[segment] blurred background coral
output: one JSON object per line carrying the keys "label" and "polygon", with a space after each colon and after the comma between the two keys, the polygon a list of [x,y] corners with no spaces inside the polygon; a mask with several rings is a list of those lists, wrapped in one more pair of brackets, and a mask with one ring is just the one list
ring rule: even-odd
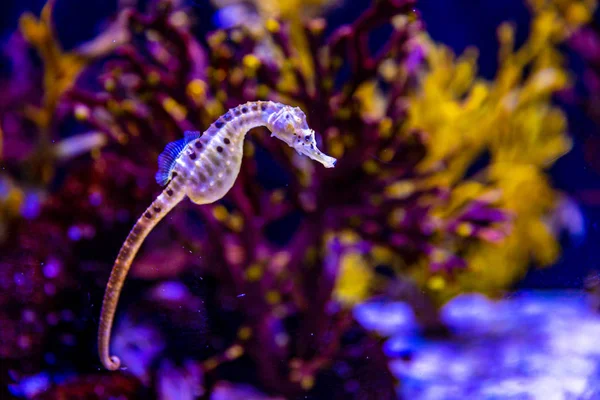
{"label": "blurred background coral", "polygon": [[[0,149],[0,397],[28,399],[84,398],[233,399],[427,399],[600,398],[600,259],[598,252],[600,209],[600,25],[595,0],[511,0],[492,2],[425,0],[247,0],[116,0],[112,1],[30,0],[1,3]],[[334,169],[324,169],[270,139],[266,129],[254,129],[245,144],[242,171],[230,193],[217,203],[200,207],[185,200],[152,233],[135,260],[116,317],[112,349],[125,366],[118,372],[104,371],[97,357],[96,338],[102,296],[114,258],[133,223],[161,189],[154,182],[158,154],[187,130],[203,130],[228,109],[259,98],[300,106],[317,133],[318,147],[339,160]]]}

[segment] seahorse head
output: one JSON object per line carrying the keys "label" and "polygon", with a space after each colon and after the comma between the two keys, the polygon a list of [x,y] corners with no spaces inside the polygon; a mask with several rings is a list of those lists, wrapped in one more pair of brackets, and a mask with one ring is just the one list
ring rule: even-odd
{"label": "seahorse head", "polygon": [[333,168],[337,160],[325,154],[318,149],[316,143],[314,130],[310,129],[307,123],[306,116],[302,110],[298,107],[284,106],[269,118],[269,122],[272,135],[283,141],[299,153],[321,163],[327,168]]}

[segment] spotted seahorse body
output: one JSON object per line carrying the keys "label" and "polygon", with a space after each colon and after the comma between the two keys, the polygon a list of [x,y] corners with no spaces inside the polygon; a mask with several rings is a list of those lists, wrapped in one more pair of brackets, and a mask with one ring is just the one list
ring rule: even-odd
{"label": "spotted seahorse body", "polygon": [[146,237],[162,218],[185,197],[198,204],[212,203],[223,197],[233,185],[240,170],[243,153],[243,143],[246,133],[251,129],[258,126],[266,126],[274,136],[283,141],[297,151],[321,163],[326,167],[330,168],[334,166],[336,160],[320,152],[315,143],[314,131],[309,128],[306,122],[306,117],[300,109],[269,101],[258,101],[244,104],[230,110],[209,127],[205,132],[186,132],[183,139],[169,144],[159,158],[159,170],[156,175],[157,183],[167,186],[138,220],[130,232],[120,250],[112,270],[105,292],[100,319],[98,342],[100,358],[106,369],[115,370],[120,366],[119,357],[109,355],[110,336],[113,321],[121,290],[132,261]]}

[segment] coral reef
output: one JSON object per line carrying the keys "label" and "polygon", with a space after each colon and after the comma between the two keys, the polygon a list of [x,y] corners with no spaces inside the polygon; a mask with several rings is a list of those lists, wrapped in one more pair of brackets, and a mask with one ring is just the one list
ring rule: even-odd
{"label": "coral reef", "polygon": [[[500,64],[494,81],[477,78],[475,49],[457,57],[427,36],[415,0],[374,0],[354,23],[330,29],[318,16],[324,1],[311,1],[317,11],[300,19],[289,9],[273,9],[258,1],[254,19],[233,21],[202,40],[192,35],[193,16],[174,1],[150,1],[146,9],[124,8],[97,38],[65,53],[53,34],[51,0],[39,19],[26,14],[7,47],[14,66],[11,79],[0,81],[5,98],[0,99],[1,157],[3,168],[0,177],[1,270],[1,356],[8,361],[2,375],[13,395],[30,398],[74,397],[105,398],[114,392],[171,398],[175,392],[186,398],[395,398],[397,386],[379,339],[356,321],[352,307],[371,298],[406,300],[423,328],[440,329],[439,307],[462,291],[476,291],[497,297],[521,277],[531,263],[550,265],[560,250],[549,223],[560,194],[552,188],[545,170],[570,148],[565,114],[550,101],[570,84],[558,46],[588,20],[595,4],[588,1],[530,1],[533,14],[529,39],[515,50],[514,28],[508,24],[499,27]],[[98,372],[95,333],[101,297],[113,259],[129,227],[160,190],[154,183],[158,153],[186,130],[203,130],[228,108],[261,98],[302,107],[321,141],[318,146],[339,160],[335,169],[327,171],[268,139],[266,131],[257,128],[245,145],[242,171],[230,193],[219,203],[198,207],[186,201],[156,229],[135,263],[116,319],[114,349],[128,370],[112,373]],[[385,43],[373,50],[369,37],[380,28],[389,30]],[[28,45],[36,49],[44,66],[29,60]]]}
{"label": "coral reef", "polygon": [[[539,265],[548,265],[555,261],[559,250],[555,236],[545,219],[555,208],[559,195],[553,191],[543,173],[554,161],[570,149],[570,139],[566,135],[566,117],[560,109],[551,105],[551,96],[567,87],[568,79],[557,44],[564,40],[572,24],[551,3],[533,2],[534,15],[528,40],[515,50],[515,29],[508,24],[500,26],[498,32],[500,43],[498,71],[493,82],[487,82],[476,77],[475,49],[468,50],[456,61],[446,48],[429,44],[427,63],[430,70],[423,83],[421,92],[411,100],[408,125],[426,133],[429,146],[425,164],[447,161],[447,169],[433,178],[443,185],[453,187],[451,202],[461,202],[485,190],[497,190],[496,206],[511,217],[510,234],[503,241],[493,240],[459,247],[453,251],[461,253],[468,267],[455,281],[447,283],[435,278],[428,283],[443,300],[464,291],[476,291],[496,295],[523,274],[532,259]],[[488,159],[483,166],[478,158],[483,155]],[[466,233],[473,229],[467,225],[461,225]]]}

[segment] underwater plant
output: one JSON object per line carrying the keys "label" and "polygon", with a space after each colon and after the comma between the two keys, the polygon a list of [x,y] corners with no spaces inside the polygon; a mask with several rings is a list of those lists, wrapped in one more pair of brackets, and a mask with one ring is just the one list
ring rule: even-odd
{"label": "underwater plant", "polygon": [[[452,252],[462,254],[467,268],[451,279],[423,276],[418,280],[429,287],[431,295],[444,301],[459,293],[475,291],[497,296],[523,275],[532,261],[539,265],[551,265],[559,255],[558,243],[548,219],[557,208],[562,195],[553,189],[544,173],[558,158],[570,150],[571,140],[567,134],[566,117],[562,109],[552,105],[552,96],[566,89],[570,85],[563,58],[558,48],[580,24],[589,19],[595,6],[595,2],[555,2],[531,1],[533,15],[529,37],[519,48],[515,49],[515,28],[505,23],[497,29],[500,43],[498,68],[494,81],[488,82],[476,77],[476,51],[472,48],[456,61],[446,47],[428,43],[427,60],[429,71],[421,85],[422,89],[411,101],[408,123],[410,127],[424,132],[429,136],[426,163],[447,162],[447,169],[433,178],[445,186],[455,187],[451,203],[459,204],[474,195],[491,190],[497,192],[496,205],[510,218],[509,233],[504,239],[484,241],[476,244],[466,242]],[[482,167],[479,158],[485,154],[490,160]],[[461,225],[466,233],[474,227]],[[443,208],[436,211],[444,215],[449,212]]]}
{"label": "underwater plant", "polygon": [[[212,398],[297,398],[310,397],[394,399],[398,383],[389,371],[380,338],[364,329],[354,318],[352,306],[374,298],[400,299],[409,302],[423,328],[440,329],[438,310],[449,299],[467,290],[495,296],[509,288],[532,263],[551,264],[559,253],[556,239],[546,220],[556,207],[557,192],[551,186],[545,170],[570,147],[564,113],[551,103],[553,95],[570,84],[558,47],[589,15],[595,4],[581,1],[531,1],[534,13],[529,39],[516,50],[513,26],[500,26],[500,67],[492,82],[477,77],[474,49],[459,57],[427,36],[414,0],[374,0],[354,23],[331,29],[322,18],[292,19],[295,13],[260,11],[257,24],[234,24],[209,34],[205,41],[192,35],[193,15],[172,1],[156,0],[143,10],[124,8],[99,38],[68,52],[45,49],[60,49],[51,29],[51,1],[38,22],[27,16],[20,27],[33,44],[40,38],[49,101],[43,102],[35,90],[0,106],[4,163],[11,174],[11,195],[0,202],[11,214],[9,234],[2,243],[1,303],[23,318],[2,315],[2,356],[9,360],[16,392],[33,381],[47,389],[46,396],[109,396],[115,389],[167,398],[175,393]],[[111,264],[128,231],[159,191],[154,181],[159,154],[186,131],[204,131],[228,109],[260,99],[301,107],[318,136],[315,145],[338,160],[335,168],[326,170],[271,140],[263,127],[243,143],[243,166],[235,183],[221,200],[201,207],[184,201],[150,235],[131,271],[132,279],[116,318],[112,352],[122,359],[127,371],[98,373],[93,343],[98,322],[83,316],[96,315]],[[29,153],[32,161],[44,160],[45,179],[32,180],[43,194],[31,219],[23,216],[23,168],[32,164],[9,157]],[[20,143],[45,131],[37,152],[27,153]],[[379,29],[389,30],[383,45],[373,50],[368,40]],[[28,103],[49,105],[27,116],[13,106]],[[43,372],[73,370],[69,379]],[[67,122],[84,133],[66,134]],[[46,344],[59,344],[60,353],[46,351]],[[85,349],[85,360],[75,356],[76,349]],[[161,182],[173,175],[162,169]],[[55,157],[57,147],[69,157]],[[49,243],[35,239],[50,234]]]}

